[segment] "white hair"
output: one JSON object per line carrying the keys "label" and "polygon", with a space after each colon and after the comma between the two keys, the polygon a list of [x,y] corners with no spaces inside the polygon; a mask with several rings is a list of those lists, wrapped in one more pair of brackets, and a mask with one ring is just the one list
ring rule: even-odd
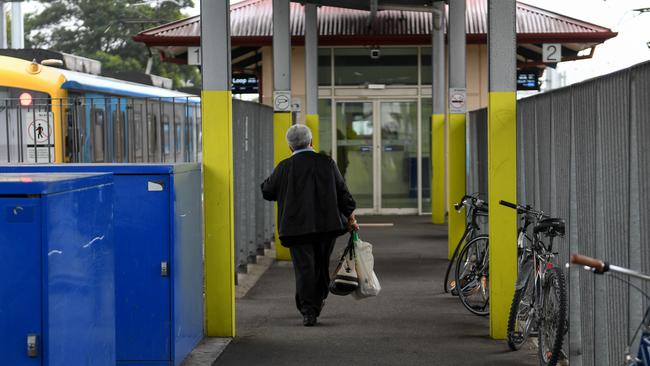
{"label": "white hair", "polygon": [[312,141],[312,134],[310,129],[305,125],[299,124],[295,124],[289,128],[286,134],[286,139],[288,144],[291,148],[294,151],[302,149],[309,147]]}

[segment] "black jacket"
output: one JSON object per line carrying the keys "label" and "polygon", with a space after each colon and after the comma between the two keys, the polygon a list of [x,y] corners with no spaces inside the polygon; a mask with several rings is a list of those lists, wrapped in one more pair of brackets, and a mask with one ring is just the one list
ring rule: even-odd
{"label": "black jacket", "polygon": [[348,190],[344,180],[335,163],[331,158],[325,155],[310,151],[306,151],[294,155],[280,162],[271,175],[262,183],[261,188],[264,199],[271,201],[278,201],[278,226],[280,238],[285,245],[290,243],[291,237],[329,233],[336,235],[341,235],[347,232],[347,218],[352,214],[356,207],[356,203]]}

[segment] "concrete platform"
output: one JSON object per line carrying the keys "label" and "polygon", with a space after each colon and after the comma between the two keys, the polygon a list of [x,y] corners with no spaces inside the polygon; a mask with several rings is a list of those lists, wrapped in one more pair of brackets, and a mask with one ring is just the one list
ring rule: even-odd
{"label": "concrete platform", "polygon": [[[330,295],[317,327],[302,327],[302,318],[295,308],[293,271],[290,262],[275,262],[244,297],[237,300],[237,336],[227,347],[214,364],[219,366],[234,365],[514,365],[536,365],[537,361],[533,349],[510,353],[505,342],[488,339],[488,318],[473,315],[463,308],[458,299],[443,293],[442,284],[446,262],[446,227],[429,225],[428,217],[361,217],[359,222],[382,223],[394,223],[394,226],[374,226],[361,228],[361,237],[374,244],[376,271],[383,287],[380,297],[358,301],[350,297]],[[332,266],[344,243],[347,238],[341,238],[333,256]]]}

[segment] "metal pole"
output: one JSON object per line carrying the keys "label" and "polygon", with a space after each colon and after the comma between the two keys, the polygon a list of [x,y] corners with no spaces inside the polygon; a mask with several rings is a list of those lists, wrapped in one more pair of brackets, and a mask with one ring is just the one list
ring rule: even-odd
{"label": "metal pole", "polygon": [[203,81],[202,100],[203,174],[204,183],[205,279],[205,303],[206,335],[211,336],[235,337],[235,301],[234,222],[234,192],[232,125],[231,64],[230,29],[230,9],[228,0],[201,0],[201,35]]}
{"label": "metal pole", "polygon": [[517,271],[516,248],[511,244],[516,242],[517,217],[515,211],[499,205],[499,199],[513,202],[517,199],[516,188],[517,179],[516,168],[516,34],[515,28],[516,16],[516,0],[488,0],[488,50],[489,72],[488,121],[488,182],[490,254],[489,262],[490,316],[490,337],[497,339],[505,339],[507,335],[507,326],[509,309],[513,294]]}
{"label": "metal pole", "polygon": [[305,70],[306,124],[312,130],[313,142],[314,149],[319,150],[319,127],[318,104],[318,38],[317,7],[315,4],[305,4],[304,8],[305,16]]}
{"label": "metal pole", "polygon": [[449,102],[449,115],[447,129],[447,153],[448,185],[447,210],[449,214],[448,227],[448,255],[450,259],[463,233],[465,226],[465,215],[464,208],[460,213],[453,208],[453,204],[459,201],[466,194],[466,56],[466,33],[465,19],[466,5],[465,0],[450,0],[449,11],[449,92],[448,96]]}
{"label": "metal pole", "polygon": [[12,14],[11,21],[12,39],[11,48],[16,49],[20,49],[24,48],[24,20],[22,12],[22,2],[12,2]]}
{"label": "metal pole", "polygon": [[[291,101],[291,54],[290,23],[290,0],[273,0],[273,87],[274,93],[273,97],[274,109],[274,164],[276,165],[291,155],[291,153],[285,140],[285,135],[287,130],[292,124]],[[280,245],[278,233],[276,229],[275,241],[276,255],[277,260],[290,260],[290,253],[288,249]]]}
{"label": "metal pole", "polygon": [[432,8],[432,89],[431,145],[431,196],[432,222],[435,224],[444,224],[445,220],[445,208],[446,204],[445,191],[445,102],[446,98],[445,87],[445,37],[444,33],[445,5],[443,1],[434,1]]}
{"label": "metal pole", "polygon": [[6,15],[4,5],[5,3],[2,1],[0,1],[0,48],[7,48],[7,30]]}

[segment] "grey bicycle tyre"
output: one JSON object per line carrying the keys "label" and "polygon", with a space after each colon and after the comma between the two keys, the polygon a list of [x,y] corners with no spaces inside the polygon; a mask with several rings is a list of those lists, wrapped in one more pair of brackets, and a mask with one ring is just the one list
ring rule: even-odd
{"label": "grey bicycle tyre", "polygon": [[[520,306],[525,299],[529,297],[532,301],[533,291],[528,291],[531,280],[529,278],[525,285],[525,286],[515,291],[510,309],[507,330],[507,342],[510,349],[514,351],[519,350],[523,344],[525,344],[530,334],[530,329],[525,330],[524,334],[518,335],[515,328],[517,324],[516,323],[519,318],[520,312]],[[528,325],[532,327],[532,323]]]}
{"label": "grey bicycle tyre", "polygon": [[[555,267],[547,270],[542,290],[544,295],[542,306],[542,313],[539,317],[543,319],[539,326],[538,349],[538,355],[540,366],[556,366],[562,350],[563,339],[566,332],[566,321],[567,305],[566,282],[563,274],[560,268]],[[558,309],[552,312],[553,314],[552,319],[555,323],[555,339],[551,341],[546,339],[546,332],[553,329],[547,329],[550,319],[544,319],[547,312],[546,306],[547,296],[555,296],[558,301]],[[553,343],[546,349],[548,345],[545,343]]]}
{"label": "grey bicycle tyre", "polygon": [[[479,242],[484,241],[486,242],[486,259],[487,263],[485,267],[480,269],[484,274],[487,277],[489,272],[487,267],[489,266],[489,237],[486,235],[480,235],[471,240],[462,250],[458,256],[456,266],[456,286],[458,290],[458,296],[465,308],[474,314],[484,316],[489,314],[489,298],[488,296],[484,309],[477,309],[470,305],[461,286],[462,283],[461,278],[461,261],[473,246],[477,246]],[[485,279],[486,284],[489,284],[489,277]],[[487,294],[489,295],[489,289]]]}

